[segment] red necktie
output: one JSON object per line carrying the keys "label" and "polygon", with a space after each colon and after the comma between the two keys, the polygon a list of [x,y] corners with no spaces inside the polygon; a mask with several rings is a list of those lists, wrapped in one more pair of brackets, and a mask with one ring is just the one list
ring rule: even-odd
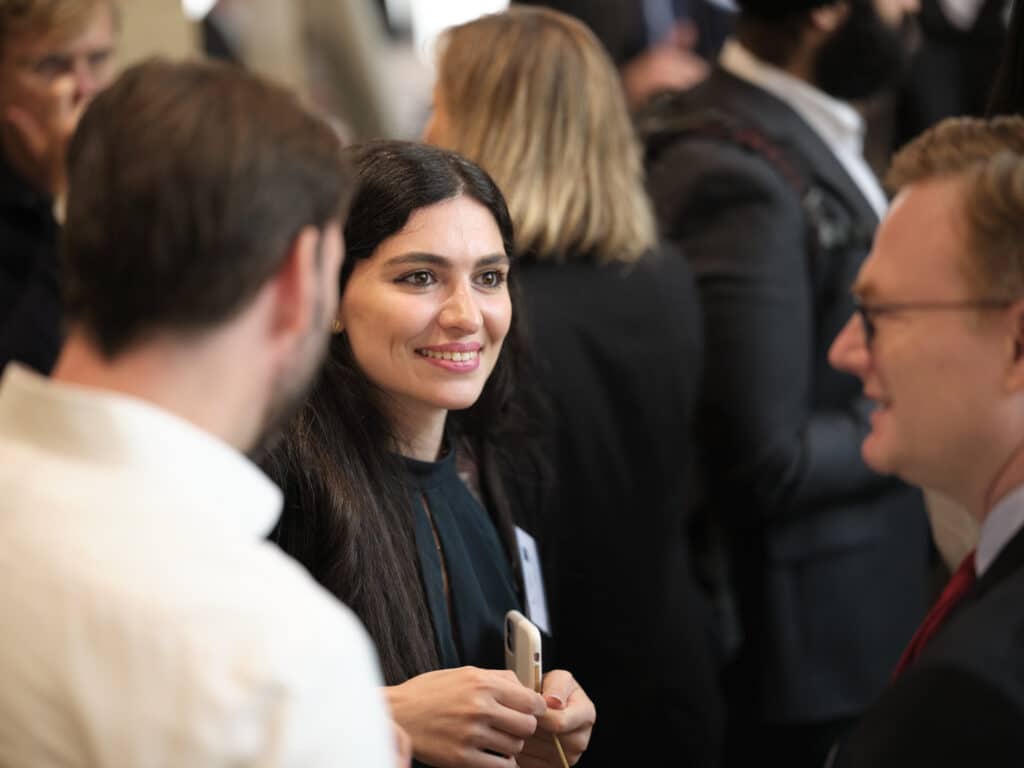
{"label": "red necktie", "polygon": [[953,609],[967,593],[976,581],[975,562],[975,551],[970,551],[951,578],[936,603],[929,612],[905,649],[893,674],[893,679],[897,678],[906,671],[940,627]]}

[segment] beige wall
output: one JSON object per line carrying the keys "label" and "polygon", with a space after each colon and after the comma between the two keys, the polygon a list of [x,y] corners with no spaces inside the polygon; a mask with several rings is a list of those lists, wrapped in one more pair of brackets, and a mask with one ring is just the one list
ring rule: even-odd
{"label": "beige wall", "polygon": [[128,65],[142,58],[158,53],[172,57],[180,57],[194,53],[198,48],[195,26],[188,22],[183,13],[180,0],[119,0],[122,15],[121,64]]}
{"label": "beige wall", "polygon": [[304,94],[308,92],[303,55],[304,43],[302,36],[302,12],[298,0],[247,0],[249,22],[246,26],[246,38],[244,46],[243,57],[248,68],[262,75],[292,87]]}

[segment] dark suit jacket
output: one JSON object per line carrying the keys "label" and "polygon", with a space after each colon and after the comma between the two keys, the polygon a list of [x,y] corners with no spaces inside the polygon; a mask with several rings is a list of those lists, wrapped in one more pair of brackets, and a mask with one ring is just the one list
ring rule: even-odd
{"label": "dark suit jacket", "polygon": [[885,692],[842,746],[835,764],[838,768],[902,768],[919,765],[931,768],[963,768],[968,765],[989,768],[1018,768],[1024,764],[1024,532],[1018,532],[922,652],[915,664]]}
{"label": "dark suit jacket", "polygon": [[878,476],[863,463],[859,447],[867,431],[867,410],[856,378],[834,371],[827,362],[827,348],[853,312],[849,289],[869,247],[877,216],[827,146],[793,110],[770,94],[717,68],[705,83],[658,106],[681,111],[714,108],[761,129],[800,166],[816,193],[829,232],[847,233],[828,247],[811,247],[807,219],[797,191],[764,157],[719,140],[691,138],[670,146],[654,159],[649,178],[662,230],[685,252],[694,267],[705,312],[705,370],[700,407],[700,440],[707,509],[725,532],[744,638],[737,664],[742,684],[735,702],[753,717],[779,723],[805,723],[847,717],[861,711],[879,691],[925,610],[930,539],[921,494],[894,480]]}
{"label": "dark suit jacket", "polygon": [[62,313],[58,282],[57,245],[59,229],[52,212],[52,199],[37,192],[8,165],[0,152],[0,371],[10,360],[16,360],[45,374],[49,373],[57,357],[62,339]]}
{"label": "dark suit jacket", "polygon": [[709,616],[692,574],[685,527],[691,424],[701,362],[699,311],[693,279],[686,262],[674,253],[628,267],[585,264],[524,264],[519,272],[537,388],[549,396],[548,445],[555,482],[550,510],[538,527],[553,624],[553,663],[572,671],[595,702],[600,716],[582,766],[680,765],[701,768],[716,765],[723,729],[723,713],[710,642]]}
{"label": "dark suit jacket", "polygon": [[984,0],[972,28],[962,31],[947,20],[937,0],[923,0],[919,19],[923,39],[914,54],[898,93],[895,147],[901,146],[945,118],[957,116],[983,116],[988,104],[990,86],[996,74],[1007,35],[1003,17],[1006,0]]}

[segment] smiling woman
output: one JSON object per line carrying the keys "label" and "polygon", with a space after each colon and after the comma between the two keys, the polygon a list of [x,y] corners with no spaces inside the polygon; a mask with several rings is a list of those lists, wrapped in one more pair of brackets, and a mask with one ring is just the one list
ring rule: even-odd
{"label": "smiling woman", "polygon": [[[347,258],[340,277],[340,302],[327,365],[309,400],[267,465],[286,491],[285,511],[272,538],[360,616],[378,645],[394,719],[411,734],[415,758],[433,766],[506,766],[513,755],[521,766],[559,765],[550,733],[559,734],[566,752],[574,761],[586,747],[594,717],[594,706],[568,673],[557,669],[544,679],[544,697],[524,687],[503,666],[503,622],[506,611],[522,607],[522,581],[512,525],[511,502],[499,481],[511,470],[528,478],[522,414],[512,396],[518,349],[513,307],[512,226],[503,198],[487,173],[455,153],[405,142],[377,142],[353,150],[360,185],[345,228]],[[467,470],[476,478],[472,492],[459,474]]]}
{"label": "smiling woman", "polygon": [[340,306],[339,327],[345,329],[356,360],[362,370],[387,395],[385,399],[403,454],[427,461],[436,460],[449,410],[462,410],[475,404],[498,360],[511,323],[512,307],[507,284],[510,263],[495,216],[482,204],[465,194],[415,210],[402,230],[384,240],[369,258],[359,260],[353,269]]}

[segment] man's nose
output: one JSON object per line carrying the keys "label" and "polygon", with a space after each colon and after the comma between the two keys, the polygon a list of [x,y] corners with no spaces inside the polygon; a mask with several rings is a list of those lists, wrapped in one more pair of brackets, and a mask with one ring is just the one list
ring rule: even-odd
{"label": "man's nose", "polygon": [[866,335],[859,315],[853,314],[834,340],[828,352],[828,359],[833,368],[864,378],[870,362],[870,354],[866,342]]}
{"label": "man's nose", "polygon": [[100,90],[100,76],[93,65],[85,55],[75,58],[72,73],[75,85],[75,95],[76,101],[89,100]]}

